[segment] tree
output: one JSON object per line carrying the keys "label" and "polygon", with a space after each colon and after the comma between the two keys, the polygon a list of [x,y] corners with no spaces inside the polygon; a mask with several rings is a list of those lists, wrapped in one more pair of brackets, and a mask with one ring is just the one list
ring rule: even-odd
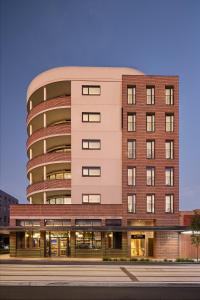
{"label": "tree", "polygon": [[192,218],[191,224],[191,228],[192,232],[191,239],[192,245],[193,243],[196,247],[197,253],[197,263],[199,259],[199,254],[200,238],[200,210],[194,210],[194,216]]}

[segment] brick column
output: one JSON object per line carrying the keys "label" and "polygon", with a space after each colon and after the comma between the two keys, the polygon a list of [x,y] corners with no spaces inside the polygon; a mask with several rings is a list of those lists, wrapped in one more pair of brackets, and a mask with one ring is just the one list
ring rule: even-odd
{"label": "brick column", "polygon": [[71,253],[71,257],[75,257],[76,256],[75,241],[75,233],[76,232],[72,231],[70,233],[70,243]]}
{"label": "brick column", "polygon": [[15,257],[16,255],[16,234],[15,232],[11,232],[10,235],[9,239],[10,245],[10,255],[11,257]]}
{"label": "brick column", "polygon": [[40,234],[40,257],[44,257],[46,253],[45,237],[45,231],[41,231]]}

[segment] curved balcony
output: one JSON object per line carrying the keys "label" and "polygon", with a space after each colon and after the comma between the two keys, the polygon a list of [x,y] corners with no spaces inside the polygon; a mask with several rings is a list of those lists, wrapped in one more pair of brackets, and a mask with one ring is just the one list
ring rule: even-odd
{"label": "curved balcony", "polygon": [[44,155],[40,155],[34,158],[29,161],[28,160],[27,167],[27,173],[32,169],[33,169],[39,166],[52,163],[59,163],[65,161],[63,162],[71,161],[71,151],[67,152],[61,152],[57,153],[57,152],[42,154]]}
{"label": "curved balcony", "polygon": [[53,99],[47,100],[40,103],[34,107],[33,108],[30,112],[27,117],[27,124],[29,124],[32,119],[43,112],[47,111],[48,110],[60,108],[65,108],[71,106],[71,97],[69,96],[61,96],[63,97],[58,97]]}
{"label": "curved balcony", "polygon": [[42,191],[57,190],[61,189],[62,190],[66,190],[71,188],[71,179],[57,179],[55,180],[49,180],[36,183],[33,184],[28,186],[27,189],[27,197],[31,196],[31,194],[42,192]]}
{"label": "curved balcony", "polygon": [[71,124],[61,124],[57,125],[53,125],[45,128],[42,128],[36,131],[28,138],[27,143],[27,149],[35,142],[39,140],[47,138],[51,136],[64,135],[70,134],[71,132]]}

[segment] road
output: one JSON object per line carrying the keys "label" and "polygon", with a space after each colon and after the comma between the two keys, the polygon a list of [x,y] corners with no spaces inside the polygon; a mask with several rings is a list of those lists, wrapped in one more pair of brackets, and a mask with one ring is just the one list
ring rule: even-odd
{"label": "road", "polygon": [[0,264],[0,299],[6,300],[9,299],[50,299],[58,300],[66,299],[75,300],[80,299],[85,300],[96,299],[100,300],[107,299],[127,299],[178,299],[185,300],[200,299],[200,265],[44,265],[10,264]]}

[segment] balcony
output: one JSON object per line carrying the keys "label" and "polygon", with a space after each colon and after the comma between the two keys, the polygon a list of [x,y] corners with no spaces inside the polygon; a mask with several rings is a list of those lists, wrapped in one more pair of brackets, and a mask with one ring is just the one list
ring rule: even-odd
{"label": "balcony", "polygon": [[28,186],[27,189],[27,197],[31,196],[31,194],[34,194],[38,192],[38,193],[43,191],[56,190],[64,190],[71,189],[71,179],[65,179],[59,180],[61,179],[58,179],[54,180],[48,180],[40,182],[34,183]]}

